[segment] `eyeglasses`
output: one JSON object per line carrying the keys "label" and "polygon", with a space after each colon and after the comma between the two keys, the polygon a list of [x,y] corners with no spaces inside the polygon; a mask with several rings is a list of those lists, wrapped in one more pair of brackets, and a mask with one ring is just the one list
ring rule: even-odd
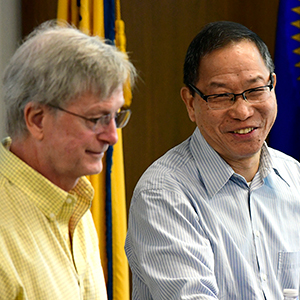
{"label": "eyeglasses", "polygon": [[59,106],[48,104],[48,106],[52,107],[52,108],[60,110],[64,112],[83,119],[93,124],[91,128],[94,132],[98,134],[99,133],[105,128],[108,126],[112,119],[114,119],[116,127],[117,128],[122,128],[126,126],[130,118],[131,114],[131,110],[128,108],[121,109],[120,111],[114,114],[105,114],[98,118],[88,118],[84,116],[80,115],[64,109]]}
{"label": "eyeglasses", "polygon": [[264,86],[248,89],[242,92],[237,94],[233,93],[228,93],[208,95],[204,95],[197,87],[192,84],[187,85],[195,92],[204,100],[208,103],[209,108],[213,110],[217,110],[226,109],[232,106],[236,102],[236,97],[241,95],[246,102],[253,104],[263,102],[267,100],[270,96],[270,93],[274,86],[274,73],[270,73],[269,84]]}

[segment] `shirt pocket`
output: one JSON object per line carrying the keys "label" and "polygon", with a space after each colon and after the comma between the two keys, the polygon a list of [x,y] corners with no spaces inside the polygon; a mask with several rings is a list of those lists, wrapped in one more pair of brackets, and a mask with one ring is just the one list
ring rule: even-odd
{"label": "shirt pocket", "polygon": [[286,288],[290,288],[299,290],[300,278],[300,251],[296,251],[298,252],[279,252],[278,255],[278,272],[277,277],[278,281],[281,286],[282,290]]}

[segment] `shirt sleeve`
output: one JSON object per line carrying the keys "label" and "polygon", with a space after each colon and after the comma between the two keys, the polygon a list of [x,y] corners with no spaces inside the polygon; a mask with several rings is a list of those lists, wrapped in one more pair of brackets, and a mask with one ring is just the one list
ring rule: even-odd
{"label": "shirt sleeve", "polygon": [[149,189],[136,194],[132,200],[129,220],[128,233],[125,247],[133,275],[133,299],[163,299],[167,300],[190,299],[204,299],[217,299],[218,289],[214,272],[214,256],[209,242],[199,224],[198,216],[192,204],[184,194],[164,189]]}

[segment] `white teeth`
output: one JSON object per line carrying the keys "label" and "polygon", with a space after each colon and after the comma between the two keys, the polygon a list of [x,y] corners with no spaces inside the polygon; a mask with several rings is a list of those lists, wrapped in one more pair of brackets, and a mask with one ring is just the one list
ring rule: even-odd
{"label": "white teeth", "polygon": [[254,129],[252,126],[251,128],[247,128],[234,131],[234,133],[242,134],[246,134],[250,132]]}

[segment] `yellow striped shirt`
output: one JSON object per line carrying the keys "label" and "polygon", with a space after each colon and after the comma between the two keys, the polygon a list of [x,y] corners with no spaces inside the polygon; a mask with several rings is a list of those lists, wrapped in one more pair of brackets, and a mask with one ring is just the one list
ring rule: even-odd
{"label": "yellow striped shirt", "polygon": [[89,208],[93,197],[93,188],[85,177],[81,178],[75,188],[68,193],[56,186],[9,151],[11,142],[10,138],[5,138],[0,145],[0,299],[44,299],[67,300],[84,299],[107,299],[104,278],[100,260],[97,235]]}

